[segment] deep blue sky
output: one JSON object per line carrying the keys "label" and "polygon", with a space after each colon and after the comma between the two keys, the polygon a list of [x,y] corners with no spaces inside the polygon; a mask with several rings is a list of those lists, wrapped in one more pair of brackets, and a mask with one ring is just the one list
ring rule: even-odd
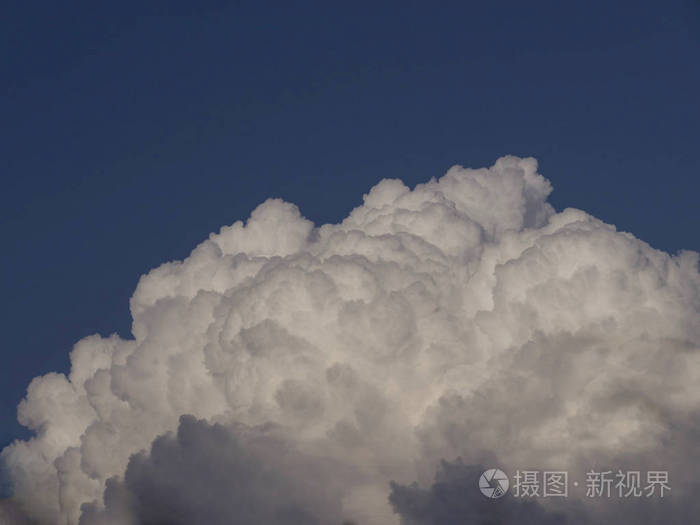
{"label": "deep blue sky", "polygon": [[0,383],[0,446],[23,434],[15,421],[15,408],[32,376],[55,370],[66,371],[71,344],[92,333],[129,335],[128,300],[141,274],[163,262],[184,256],[209,233],[246,216],[263,199],[276,195],[298,204],[305,215],[318,223],[337,221],[361,201],[362,194],[383,177],[399,177],[412,184],[440,175],[453,164],[482,168],[506,153],[535,157],[555,188],[552,201],[557,208],[579,207],[665,250],[700,249],[697,227],[700,222],[700,5],[697,1],[473,2],[402,2],[142,2],[158,8],[120,2],[30,2],[4,7],[0,20],[0,130],[0,204],[2,328]]}

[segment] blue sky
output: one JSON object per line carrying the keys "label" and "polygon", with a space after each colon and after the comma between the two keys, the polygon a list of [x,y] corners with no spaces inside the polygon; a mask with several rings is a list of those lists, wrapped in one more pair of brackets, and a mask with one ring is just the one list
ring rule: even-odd
{"label": "blue sky", "polygon": [[411,185],[442,174],[453,164],[482,168],[505,154],[536,157],[555,189],[550,201],[558,208],[578,207],[669,252],[700,248],[697,235],[700,162],[700,2],[441,2],[438,7],[428,2],[204,2],[193,9],[182,2],[101,5],[73,2],[69,6],[46,2],[7,8],[0,22],[1,73],[0,210],[3,342],[0,375],[0,447],[24,433],[15,420],[15,408],[32,377],[51,371],[66,371],[72,343],[91,333],[130,335],[128,300],[141,274],[163,262],[183,257],[212,231],[243,218],[264,199],[278,196],[295,203],[316,223],[340,221],[378,179],[397,176]]}

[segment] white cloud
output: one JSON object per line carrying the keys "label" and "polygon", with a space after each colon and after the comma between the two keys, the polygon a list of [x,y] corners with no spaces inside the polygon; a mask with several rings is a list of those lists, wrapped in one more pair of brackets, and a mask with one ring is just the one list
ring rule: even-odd
{"label": "white cloud", "polygon": [[[409,189],[399,180],[382,180],[341,224],[316,227],[295,206],[275,199],[261,204],[244,225],[242,221],[213,234],[182,261],[167,263],[142,277],[131,301],[134,341],[94,336],[81,340],[72,351],[70,377],[52,374],[33,380],[19,409],[22,423],[37,431],[37,438],[13,444],[1,453],[12,476],[16,500],[35,518],[44,522],[78,524],[83,503],[89,514],[84,523],[129,523],[135,497],[141,505],[151,496],[154,509],[158,499],[178,494],[178,502],[195,504],[198,485],[212,482],[179,455],[195,449],[176,446],[179,434],[161,438],[151,454],[144,452],[131,461],[130,471],[156,464],[159,449],[180,458],[184,475],[177,486],[144,493],[138,480],[162,479],[162,464],[150,476],[130,478],[127,469],[131,455],[150,450],[154,439],[177,430],[181,415],[194,414],[204,434],[211,428],[248,428],[254,434],[271,423],[282,429],[296,460],[286,463],[258,450],[261,468],[277,473],[278,486],[274,495],[261,486],[246,489],[246,501],[289,501],[289,494],[279,494],[317,467],[321,501],[300,488],[301,509],[320,522],[399,523],[389,498],[392,489],[415,481],[429,487],[442,458],[451,461],[460,456],[473,465],[495,456],[506,467],[586,469],[591,461],[670,469],[675,480],[673,498],[687,498],[698,459],[697,428],[700,414],[700,279],[697,252],[684,252],[673,258],[579,210],[567,209],[557,214],[545,200],[552,189],[534,160],[504,157],[488,170],[453,167],[440,179]],[[211,503],[208,521],[218,508],[232,523],[248,523],[228,502]],[[236,472],[223,476],[236,502]],[[605,515],[606,508],[591,508],[592,515]],[[103,494],[112,498],[103,513]],[[207,459],[214,461],[217,451],[207,450]]]}

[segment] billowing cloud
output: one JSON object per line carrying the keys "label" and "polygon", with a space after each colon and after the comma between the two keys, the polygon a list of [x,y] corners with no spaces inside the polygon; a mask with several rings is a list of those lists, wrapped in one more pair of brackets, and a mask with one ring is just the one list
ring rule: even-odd
{"label": "billowing cloud", "polygon": [[[313,226],[293,204],[268,199],[247,220],[225,227],[195,248],[186,260],[164,264],[141,278],[131,301],[133,339],[92,336],[77,343],[71,354],[70,375],[52,374],[34,379],[17,411],[21,423],[36,431],[36,438],[8,446],[1,454],[13,481],[14,500],[41,523],[87,524],[265,522],[389,524],[434,522],[435,481],[468,491],[445,474],[445,464],[499,466],[510,472],[528,468],[566,470],[583,481],[587,469],[669,470],[672,490],[665,500],[639,500],[628,505],[572,493],[565,506],[544,501],[525,506],[546,522],[551,519],[603,521],[657,523],[660,515],[672,520],[694,505],[700,437],[700,282],[697,253],[665,254],[579,210],[555,211],[546,200],[552,188],[533,160],[505,156],[489,169],[452,168],[442,177],[410,189],[397,179],[380,181],[342,223]],[[522,504],[500,500],[502,516]]]}

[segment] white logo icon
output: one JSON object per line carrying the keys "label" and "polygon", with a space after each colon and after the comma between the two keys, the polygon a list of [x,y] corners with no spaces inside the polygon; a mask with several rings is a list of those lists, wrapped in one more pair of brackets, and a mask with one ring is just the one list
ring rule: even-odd
{"label": "white logo icon", "polygon": [[496,499],[502,497],[508,491],[509,485],[509,481],[507,475],[502,471],[498,469],[488,469],[480,476],[479,483],[479,487],[481,491],[487,498]]}

